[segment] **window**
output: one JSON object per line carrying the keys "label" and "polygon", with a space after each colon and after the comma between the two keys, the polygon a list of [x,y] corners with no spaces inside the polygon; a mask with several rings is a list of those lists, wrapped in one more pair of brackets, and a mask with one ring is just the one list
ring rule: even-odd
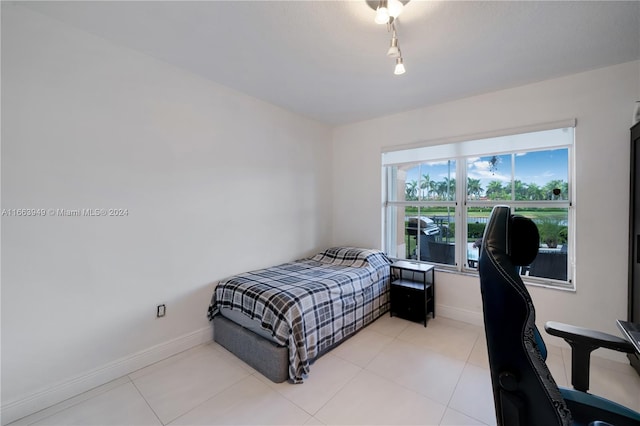
{"label": "window", "polygon": [[438,264],[439,268],[462,272],[472,272],[476,269],[481,239],[492,208],[500,203],[510,205],[515,213],[531,218],[537,224],[540,235],[539,254],[532,264],[519,269],[526,282],[573,289],[571,278],[573,223],[573,212],[570,175],[574,134],[574,123],[570,122],[561,127],[444,144],[384,151],[382,155],[384,208],[383,221],[385,250],[392,258],[411,259]]}

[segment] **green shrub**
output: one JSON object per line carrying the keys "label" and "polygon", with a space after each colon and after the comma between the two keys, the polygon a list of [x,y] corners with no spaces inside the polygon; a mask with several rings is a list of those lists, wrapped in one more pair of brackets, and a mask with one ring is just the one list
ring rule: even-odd
{"label": "green shrub", "polygon": [[567,240],[567,232],[568,234],[567,226],[559,225],[559,220],[551,218],[545,218],[538,225],[541,243],[547,244],[548,247],[553,248],[558,246],[556,245],[566,244]]}
{"label": "green shrub", "polygon": [[469,223],[468,226],[468,239],[471,240],[476,240],[483,237],[484,231],[486,227],[486,223],[481,223],[475,222],[477,223]]}

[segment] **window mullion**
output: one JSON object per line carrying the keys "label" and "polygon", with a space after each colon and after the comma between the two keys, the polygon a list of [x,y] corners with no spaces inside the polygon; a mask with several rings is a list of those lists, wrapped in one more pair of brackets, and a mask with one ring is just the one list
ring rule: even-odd
{"label": "window mullion", "polygon": [[456,252],[456,261],[458,271],[462,271],[467,263],[466,243],[467,239],[467,221],[466,202],[468,191],[467,168],[467,159],[463,157],[457,159],[457,166],[456,175],[459,182],[456,198],[457,205],[456,214],[456,219],[459,224],[456,228],[455,239],[457,249]]}
{"label": "window mullion", "polygon": [[516,194],[515,177],[515,153],[511,153],[511,184],[512,202],[517,200]]}

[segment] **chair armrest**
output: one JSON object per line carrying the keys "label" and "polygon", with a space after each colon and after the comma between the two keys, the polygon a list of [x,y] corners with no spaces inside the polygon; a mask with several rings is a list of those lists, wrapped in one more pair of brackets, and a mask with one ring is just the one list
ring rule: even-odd
{"label": "chair armrest", "polygon": [[630,342],[625,339],[609,334],[576,326],[550,321],[545,324],[545,331],[551,335],[561,337],[569,343],[574,342],[595,347],[591,350],[601,347],[627,353],[633,353],[635,349]]}
{"label": "chair armrest", "polygon": [[571,357],[572,361],[571,374],[571,381],[572,385],[575,389],[587,393],[589,386],[590,362],[590,355],[593,350],[600,348],[605,348],[627,353],[633,353],[635,349],[628,340],[602,332],[556,322],[546,322],[545,329],[549,334],[563,338],[572,347]]}

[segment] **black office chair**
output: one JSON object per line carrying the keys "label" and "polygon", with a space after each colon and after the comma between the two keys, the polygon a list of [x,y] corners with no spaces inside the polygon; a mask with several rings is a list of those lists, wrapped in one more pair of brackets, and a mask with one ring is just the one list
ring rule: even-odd
{"label": "black office chair", "polygon": [[[536,258],[539,245],[539,234],[536,226],[530,219],[512,215],[508,206],[495,206],[485,230],[479,261],[479,268],[486,335],[497,422],[501,426],[601,425],[608,424],[621,426],[630,425],[640,426],[640,414],[618,404],[579,390],[558,388],[545,362],[546,348],[535,324],[535,311],[531,298],[518,273],[518,266],[528,265]],[[574,359],[580,359],[571,373],[584,373],[584,360],[586,356],[588,374],[589,353],[598,346],[629,352],[633,350],[632,346],[624,340],[613,336],[556,323],[548,323],[546,328],[571,342]]]}

